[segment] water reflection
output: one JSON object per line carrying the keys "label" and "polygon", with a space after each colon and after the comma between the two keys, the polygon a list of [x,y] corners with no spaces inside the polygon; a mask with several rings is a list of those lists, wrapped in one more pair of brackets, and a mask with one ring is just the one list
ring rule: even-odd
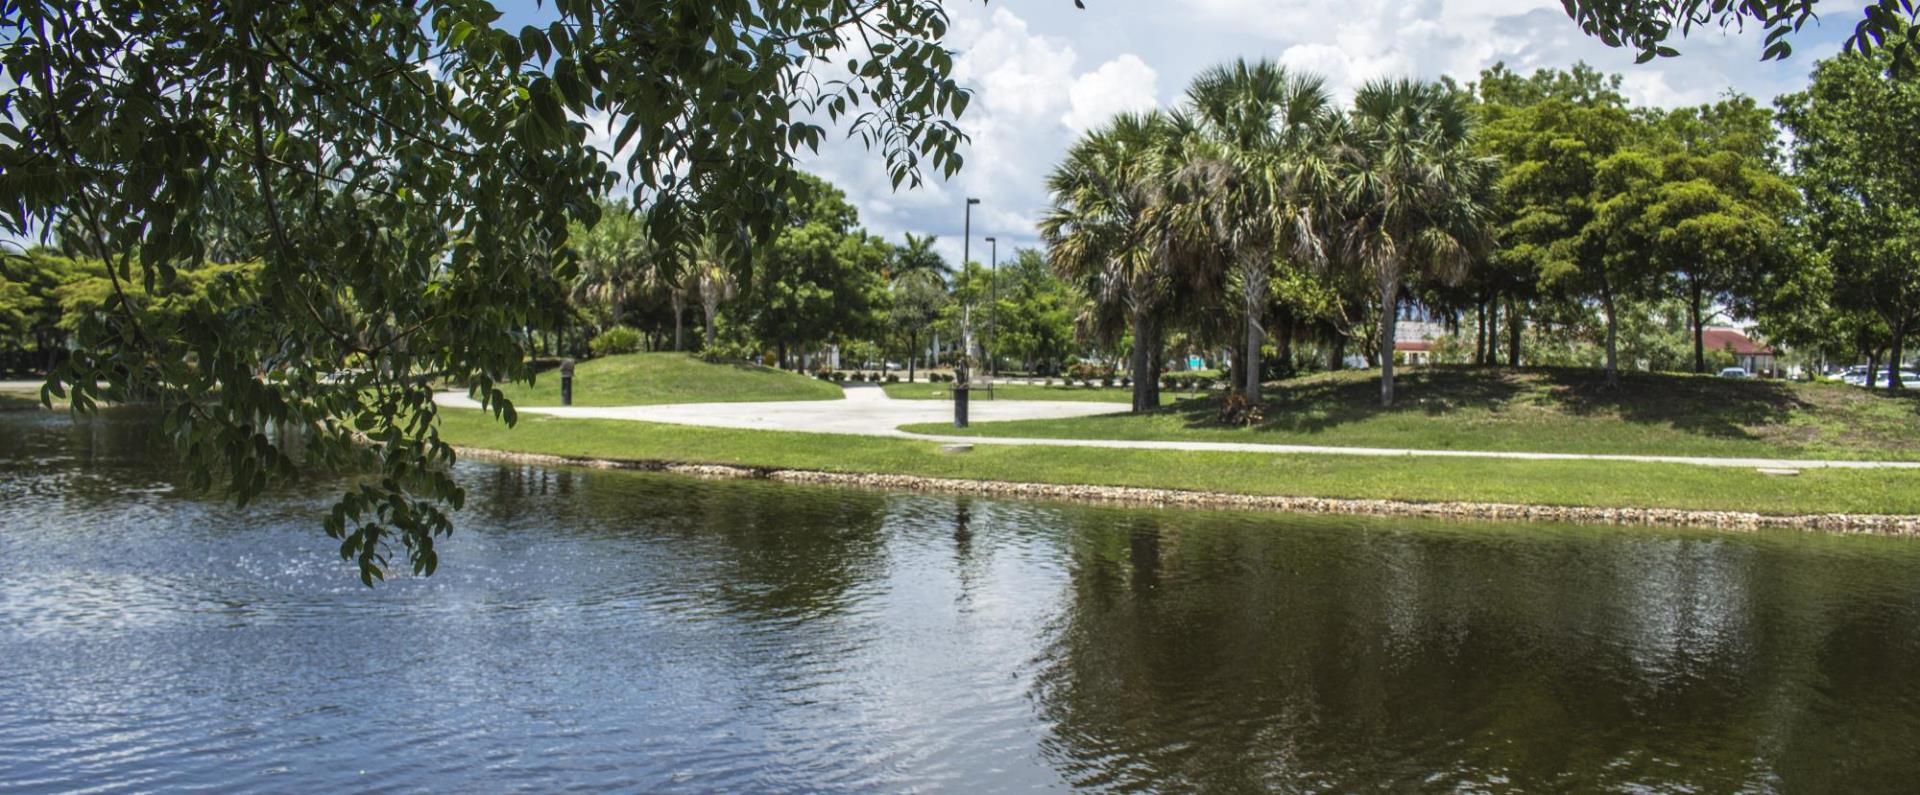
{"label": "water reflection", "polygon": [[698,480],[635,473],[463,464],[457,474],[472,493],[438,575],[363,590],[313,523],[328,484],[279,492],[243,511],[182,496],[136,419],[77,424],[47,414],[0,417],[0,714],[0,790],[139,789],[590,789],[803,791],[1100,789],[1115,790],[1905,790],[1920,766],[1909,750],[1920,742],[1920,545],[1906,540],[1425,523],[1109,508]]}

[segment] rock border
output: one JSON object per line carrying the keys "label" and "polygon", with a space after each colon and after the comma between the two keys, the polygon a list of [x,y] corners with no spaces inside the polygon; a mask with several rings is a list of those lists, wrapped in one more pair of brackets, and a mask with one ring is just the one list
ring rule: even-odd
{"label": "rock border", "polygon": [[500,462],[662,472],[712,479],[758,479],[784,483],[837,486],[879,490],[1047,499],[1087,503],[1344,515],[1409,516],[1446,519],[1678,527],[1742,531],[1783,529],[1846,534],[1920,536],[1920,516],[1871,514],[1764,514],[1752,512],[1648,508],[1614,508],[1467,502],[1422,502],[1394,500],[1257,495],[1139,487],[1061,484],[944,478],[894,474],[846,473],[813,470],[632,459],[618,459],[515,452],[455,446],[458,455]]}

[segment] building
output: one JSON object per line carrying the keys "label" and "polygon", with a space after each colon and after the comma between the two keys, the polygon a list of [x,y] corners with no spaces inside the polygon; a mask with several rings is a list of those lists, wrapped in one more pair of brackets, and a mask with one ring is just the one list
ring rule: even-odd
{"label": "building", "polygon": [[1727,328],[1707,328],[1702,333],[1703,348],[1707,351],[1726,351],[1734,357],[1736,365],[1753,374],[1777,372],[1777,352],[1774,348],[1756,342],[1737,329]]}

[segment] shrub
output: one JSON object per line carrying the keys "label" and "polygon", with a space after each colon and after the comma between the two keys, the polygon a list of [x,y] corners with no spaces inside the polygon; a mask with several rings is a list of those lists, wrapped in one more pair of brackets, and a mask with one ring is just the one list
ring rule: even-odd
{"label": "shrub", "polygon": [[1132,378],[1123,375],[1119,380],[1120,386],[1130,388],[1132,385]]}
{"label": "shrub", "polygon": [[643,340],[642,334],[638,330],[625,326],[615,326],[594,337],[589,343],[589,349],[597,356],[604,356],[637,352],[641,347]]}
{"label": "shrub", "polygon": [[1250,426],[1258,424],[1264,419],[1264,409],[1262,405],[1249,400],[1245,395],[1238,393],[1231,393],[1220,402],[1219,419],[1223,424]]}
{"label": "shrub", "polygon": [[1100,379],[1101,386],[1106,387],[1112,387],[1114,384],[1114,377],[1110,374],[1103,374]]}
{"label": "shrub", "polygon": [[835,383],[844,383],[847,379],[847,374],[843,371],[834,371],[832,374],[832,378]]}
{"label": "shrub", "polygon": [[1177,389],[1179,381],[1173,374],[1166,374],[1161,377],[1161,384],[1163,388],[1170,390]]}
{"label": "shrub", "polygon": [[886,377],[886,383],[899,383],[900,379],[899,374],[888,374]]}
{"label": "shrub", "polygon": [[1196,387],[1201,390],[1211,390],[1214,386],[1214,379],[1207,377],[1200,377],[1195,382]]}

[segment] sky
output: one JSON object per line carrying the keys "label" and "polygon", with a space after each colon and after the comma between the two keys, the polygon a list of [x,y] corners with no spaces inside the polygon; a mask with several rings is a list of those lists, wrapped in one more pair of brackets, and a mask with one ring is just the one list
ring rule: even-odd
{"label": "sky", "polygon": [[974,261],[987,262],[984,236],[997,236],[1002,259],[1010,256],[1012,246],[1038,246],[1035,224],[1047,203],[1044,177],[1075,137],[1119,111],[1177,107],[1188,82],[1204,68],[1238,57],[1272,58],[1289,67],[1319,73],[1341,100],[1369,78],[1398,77],[1475,79],[1482,69],[1500,61],[1521,72],[1584,62],[1620,76],[1631,101],[1663,107],[1709,102],[1732,90],[1763,101],[1803,87],[1814,60],[1836,53],[1852,20],[1842,19],[1803,31],[1789,61],[1761,62],[1762,33],[1707,28],[1678,43],[1682,56],[1636,66],[1631,51],[1613,49],[1583,35],[1556,0],[1089,0],[1081,11],[1069,0],[953,2],[949,47],[956,51],[955,78],[977,92],[960,125],[970,136],[962,172],[950,180],[933,179],[919,190],[893,190],[879,158],[855,141],[833,140],[817,155],[803,156],[802,166],[847,190],[867,228],[897,242],[904,232],[938,235],[938,249],[954,264],[960,260],[964,197],[978,197],[972,220]]}

